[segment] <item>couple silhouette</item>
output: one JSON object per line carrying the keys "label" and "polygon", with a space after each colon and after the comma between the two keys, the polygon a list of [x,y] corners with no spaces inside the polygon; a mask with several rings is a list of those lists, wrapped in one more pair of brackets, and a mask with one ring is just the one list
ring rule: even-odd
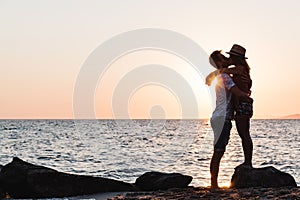
{"label": "couple silhouette", "polygon": [[244,155],[244,163],[240,164],[246,167],[252,168],[252,159],[253,145],[249,130],[250,128],[250,119],[253,114],[253,100],[250,96],[251,92],[252,81],[250,75],[250,68],[246,60],[245,53],[246,55],[246,49],[240,45],[234,44],[229,52],[225,52],[230,55],[228,57],[224,56],[220,50],[215,51],[210,55],[209,60],[210,64],[217,69],[206,77],[206,84],[210,86],[213,80],[216,79],[217,81],[215,90],[216,94],[216,107],[211,117],[210,121],[214,134],[214,150],[210,165],[211,181],[211,188],[219,188],[218,183],[218,177],[220,162],[223,156],[230,137],[230,133],[232,126],[232,120],[234,119],[238,133],[241,138]]}

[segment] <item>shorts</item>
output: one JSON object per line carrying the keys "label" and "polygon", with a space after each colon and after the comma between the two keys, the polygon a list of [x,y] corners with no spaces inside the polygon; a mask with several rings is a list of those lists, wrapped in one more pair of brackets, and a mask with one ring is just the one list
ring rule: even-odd
{"label": "shorts", "polygon": [[253,103],[242,101],[241,101],[236,105],[235,110],[235,117],[238,116],[248,116],[250,119],[253,115]]}
{"label": "shorts", "polygon": [[231,120],[219,118],[220,119],[211,119],[211,125],[214,132],[214,150],[217,151],[225,151],[225,150],[230,138],[230,133],[232,126]]}

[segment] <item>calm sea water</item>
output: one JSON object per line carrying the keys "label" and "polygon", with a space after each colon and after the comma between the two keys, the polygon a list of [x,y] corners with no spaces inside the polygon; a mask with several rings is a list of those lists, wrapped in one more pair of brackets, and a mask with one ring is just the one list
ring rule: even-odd
{"label": "calm sea water", "polygon": [[[60,171],[72,173],[105,177],[130,182],[134,182],[137,177],[148,171],[177,172],[193,176],[192,186],[208,186],[210,182],[209,164],[212,153],[213,134],[208,120],[96,120],[0,120],[0,147],[1,151],[0,162],[3,165],[11,161],[13,157],[17,156],[29,162],[53,168]],[[300,120],[251,120],[251,133],[254,145],[254,152],[253,161],[254,167],[263,167],[271,165],[294,176],[298,185],[300,185]],[[225,155],[221,162],[219,182],[221,186],[228,186],[235,167],[244,161],[240,139],[234,126],[231,134],[231,138]]]}

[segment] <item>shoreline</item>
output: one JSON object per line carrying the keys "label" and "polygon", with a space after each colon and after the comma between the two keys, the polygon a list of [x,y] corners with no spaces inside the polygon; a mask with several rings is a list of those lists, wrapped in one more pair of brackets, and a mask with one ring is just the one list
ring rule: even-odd
{"label": "shoreline", "polygon": [[187,199],[185,200],[208,199],[222,199],[226,200],[233,199],[266,199],[287,199],[300,200],[300,186],[294,187],[268,188],[247,188],[235,189],[229,188],[211,189],[207,187],[192,187],[178,189],[172,189],[164,191],[137,192],[130,192],[117,195],[107,199],[110,200],[132,200],[136,199],[145,200],[170,200],[168,199],[176,200],[180,200]]}

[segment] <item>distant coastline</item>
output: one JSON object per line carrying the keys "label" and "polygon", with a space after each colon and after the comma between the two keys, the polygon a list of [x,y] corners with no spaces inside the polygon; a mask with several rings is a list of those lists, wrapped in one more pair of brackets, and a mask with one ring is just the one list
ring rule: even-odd
{"label": "distant coastline", "polygon": [[300,119],[300,114],[294,114],[290,115],[284,116],[277,118],[280,119]]}

